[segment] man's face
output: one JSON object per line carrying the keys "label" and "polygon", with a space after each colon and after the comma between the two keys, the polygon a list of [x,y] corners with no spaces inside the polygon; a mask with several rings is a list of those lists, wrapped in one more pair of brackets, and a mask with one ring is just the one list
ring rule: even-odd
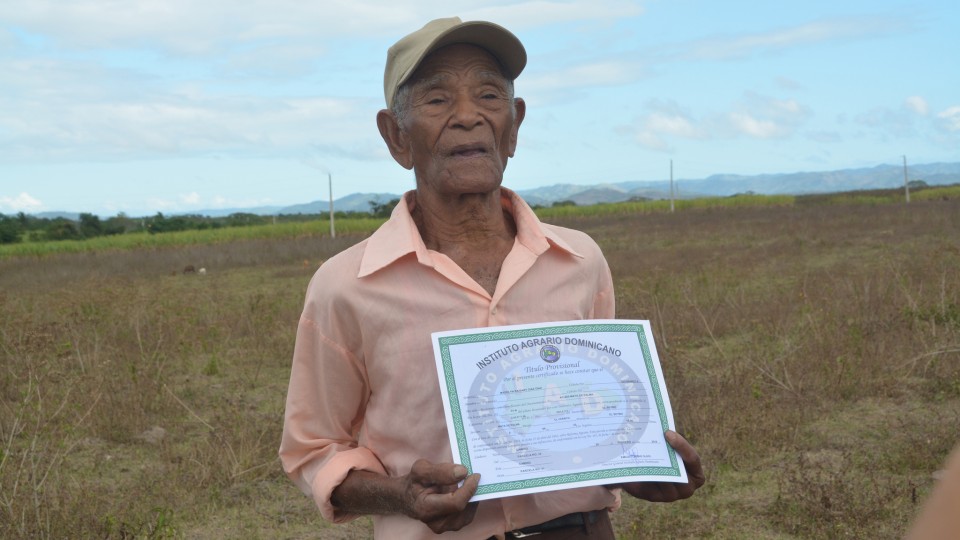
{"label": "man's face", "polygon": [[425,59],[413,76],[408,110],[400,125],[408,157],[404,166],[415,170],[418,188],[434,191],[438,195],[455,195],[473,193],[487,193],[499,187],[509,157],[513,156],[516,147],[517,133],[525,111],[522,100],[513,101],[507,81],[501,73],[496,60],[484,50],[476,46],[459,44],[442,48]]}

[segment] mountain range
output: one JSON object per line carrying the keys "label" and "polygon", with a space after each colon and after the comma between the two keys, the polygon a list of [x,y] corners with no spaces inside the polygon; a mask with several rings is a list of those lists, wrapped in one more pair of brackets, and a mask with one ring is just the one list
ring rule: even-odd
{"label": "mountain range", "polygon": [[[700,179],[681,179],[673,181],[675,198],[694,198],[708,196],[729,196],[742,193],[750,193],[770,195],[783,194],[795,195],[895,188],[904,186],[904,170],[902,166],[880,165],[876,167],[830,171],[789,173],[785,174],[737,175],[719,174]],[[597,184],[589,186],[562,184],[517,191],[530,204],[550,205],[558,201],[570,200],[579,205],[619,202],[637,198],[658,199],[670,199],[670,180],[657,181],[634,181],[615,183]],[[931,186],[960,183],[960,163],[934,163],[909,166],[908,171],[909,181],[922,181]]]}
{"label": "mountain range", "polygon": [[[675,198],[692,198],[708,196],[728,196],[740,193],[773,194],[790,194],[795,195],[903,187],[904,181],[904,170],[902,166],[884,164],[873,167],[830,171],[751,175],[716,174],[702,179],[680,179],[673,181]],[[560,201],[571,201],[579,205],[620,202],[634,199],[670,199],[670,180],[656,181],[632,181],[587,185],[559,184],[516,191],[531,205],[548,206]],[[193,211],[188,213],[215,217],[219,217],[241,212],[262,215],[301,214],[317,214],[329,211],[329,201],[318,200],[306,203],[287,206],[265,206],[246,208],[224,208]],[[960,183],[960,162],[911,165],[908,169],[909,181],[922,181],[931,186]],[[393,193],[354,193],[334,200],[335,211],[370,211],[372,204],[381,204],[401,196]],[[36,215],[40,217],[66,217],[76,220],[78,214],[66,212],[47,212]]]}

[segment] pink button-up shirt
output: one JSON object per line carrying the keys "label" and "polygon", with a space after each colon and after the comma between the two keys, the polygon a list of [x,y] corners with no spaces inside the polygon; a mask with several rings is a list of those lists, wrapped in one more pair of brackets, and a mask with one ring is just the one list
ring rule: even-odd
{"label": "pink button-up shirt", "polygon": [[[310,282],[297,333],[280,453],[284,470],[305,493],[313,497],[325,519],[343,523],[358,516],[342,512],[330,503],[331,493],[353,468],[394,476],[407,475],[413,462],[422,457],[435,463],[452,461],[431,342],[431,332],[487,326],[614,317],[614,296],[609,268],[598,246],[585,233],[541,223],[522,199],[508,189],[501,189],[502,206],[513,215],[518,232],[512,249],[504,261],[493,297],[449,258],[425,247],[410,212],[416,203],[415,192],[407,192],[387,222],[370,237],[325,262]],[[619,493],[600,486],[481,501],[474,522],[460,531],[443,534],[443,538],[484,539],[570,513],[619,507]],[[375,538],[415,539],[436,537],[423,523],[401,515],[373,516]]]}

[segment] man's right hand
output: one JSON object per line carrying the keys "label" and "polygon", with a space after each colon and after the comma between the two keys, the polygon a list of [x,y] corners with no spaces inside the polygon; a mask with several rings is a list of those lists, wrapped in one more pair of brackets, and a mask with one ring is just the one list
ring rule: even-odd
{"label": "man's right hand", "polygon": [[[478,488],[479,474],[468,475],[465,467],[451,463],[436,464],[421,458],[414,463],[407,475],[400,477],[391,477],[364,470],[352,470],[332,494],[331,501],[339,510],[355,514],[393,514],[400,513],[423,522],[435,533],[459,530],[471,523],[477,510],[477,503],[468,503]],[[462,486],[456,485],[463,480]]]}
{"label": "man's right hand", "polygon": [[[475,494],[479,481],[479,474],[467,475],[467,469],[461,465],[449,463],[434,464],[424,459],[420,459],[414,463],[409,474],[404,477],[404,502],[405,514],[424,523],[435,533],[459,530],[472,522],[477,509],[477,503],[469,503],[469,499]],[[462,486],[456,486],[463,480]]]}

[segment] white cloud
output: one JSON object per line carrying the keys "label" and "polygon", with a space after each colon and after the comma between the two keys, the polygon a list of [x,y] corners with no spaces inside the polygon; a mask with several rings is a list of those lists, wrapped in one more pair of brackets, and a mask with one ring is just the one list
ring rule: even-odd
{"label": "white cloud", "polygon": [[853,119],[855,123],[870,129],[869,130],[884,137],[888,136],[899,137],[909,137],[915,133],[914,119],[915,114],[903,108],[895,109],[884,107],[878,107],[855,115]]}
{"label": "white cloud", "polygon": [[636,62],[616,60],[599,61],[559,67],[548,72],[526,73],[518,83],[522,88],[524,96],[529,96],[535,100],[546,96],[545,101],[568,90],[602,86],[613,86],[632,83],[642,78],[645,74],[644,66]]}
{"label": "white cloud", "polygon": [[218,153],[252,155],[279,155],[302,151],[310,144],[344,145],[349,148],[364,147],[364,141],[377,142],[369,105],[363,98],[352,98],[216,95],[197,88],[182,92],[175,88],[157,87],[144,81],[123,81],[123,74],[91,66],[62,66],[60,62],[45,61],[43,71],[51,74],[49,81],[31,73],[29,66],[4,71],[11,75],[9,88],[15,99],[0,99],[0,159],[74,159],[84,161],[110,159],[133,159]]}
{"label": "white cloud", "polygon": [[885,107],[876,107],[854,116],[853,122],[867,129],[862,132],[863,137],[874,138],[884,142],[899,139],[918,139],[929,145],[940,146],[949,149],[957,149],[960,135],[960,105],[951,106],[941,111],[934,116],[930,115],[929,106],[925,99],[914,96],[905,101],[903,105],[897,108]]}
{"label": "white cloud", "polygon": [[941,127],[947,131],[954,132],[960,132],[960,106],[952,106],[937,114]]}
{"label": "white cloud", "polygon": [[[335,61],[345,65],[321,64],[326,52],[344,44],[336,40],[373,37],[393,39],[439,14],[460,13],[464,19],[489,18],[517,30],[563,22],[605,22],[643,13],[639,0],[537,0],[492,3],[478,0],[419,1],[303,2],[296,0],[248,0],[240,7],[226,0],[147,0],[118,4],[113,0],[33,0],[23,3],[0,2],[0,47],[15,48],[18,56],[0,54],[0,70],[4,80],[0,94],[0,160],[89,161],[176,157],[215,153],[254,156],[299,154],[312,144],[322,155],[374,161],[390,160],[375,129],[373,115],[381,105],[377,82],[368,80],[382,70],[380,57],[369,62],[373,69],[357,65],[345,56]],[[619,85],[633,81],[643,75],[639,65],[606,60],[595,63],[584,62],[543,76],[523,79],[522,84],[548,101],[564,94],[574,95],[579,87]],[[371,83],[368,94],[358,95],[326,74],[330,70]]]}
{"label": "white cloud", "polygon": [[790,99],[784,100],[760,95],[749,91],[735,106],[734,110],[726,114],[720,122],[736,134],[763,139],[788,137],[793,135],[796,131],[811,114],[805,107],[795,100]]}
{"label": "white cloud", "polygon": [[[511,28],[523,28],[541,26],[562,22],[598,20],[611,20],[642,15],[643,7],[637,2],[626,0],[612,0],[588,1],[536,0],[517,3],[512,5],[486,6],[469,9],[462,15],[465,20],[490,20]],[[489,4],[485,2],[476,4]]]}
{"label": "white cloud", "polygon": [[18,42],[12,31],[4,27],[0,27],[0,53],[2,53],[13,49],[18,46]]}
{"label": "white cloud", "polygon": [[666,140],[666,137],[677,137],[689,139],[706,139],[709,135],[705,129],[698,125],[698,121],[688,112],[673,101],[654,100],[645,105],[649,111],[639,119],[635,134],[635,140],[641,145],[651,149],[662,151],[669,151],[673,149]]}
{"label": "white cloud", "polygon": [[648,131],[641,131],[635,134],[636,141],[641,145],[650,149],[661,151],[672,151],[673,149],[665,140],[655,133]]}
{"label": "white cloud", "polygon": [[[68,2],[53,0],[35,0],[19,5],[0,3],[0,19],[34,32],[52,36],[59,43],[76,47],[105,48],[120,46],[156,46],[181,54],[204,54],[220,50],[225,44],[233,42],[249,42],[261,39],[303,37],[316,28],[325,34],[351,25],[355,18],[340,18],[336,15],[354,15],[353,10],[343,8],[347,3],[340,4],[340,9],[319,3],[276,0],[272,2],[260,1],[245,2],[243,6],[224,0],[197,2],[190,0],[161,0],[130,2],[118,4],[110,0],[75,0]],[[326,7],[335,20],[324,19],[323,12]]]}
{"label": "white cloud", "polygon": [[221,195],[212,196],[210,207],[218,209],[229,208],[248,208],[273,204],[273,200],[269,198],[242,198],[242,199],[226,197]]}
{"label": "white cloud", "polygon": [[246,198],[228,197],[221,195],[216,195],[205,197],[196,192],[170,197],[154,197],[146,199],[144,206],[150,208],[152,212],[164,212],[168,213],[187,212],[206,209],[248,208],[272,204],[272,198],[258,198],[250,197]]}
{"label": "white cloud", "polygon": [[742,136],[760,139],[787,138],[793,136],[811,114],[807,108],[795,100],[772,98],[748,92],[726,112],[713,112],[696,117],[673,101],[653,101],[647,104],[648,111],[640,117],[633,128],[617,129],[619,133],[633,133],[635,140],[641,145],[655,150],[666,151],[673,150],[668,139],[677,138],[693,140],[731,139]]}
{"label": "white cloud", "polygon": [[434,17],[458,13],[465,19],[485,18],[515,28],[528,28],[569,21],[610,20],[642,14],[641,2],[628,0],[533,0],[493,5],[483,0],[376,0],[360,2],[305,2],[298,0],[248,0],[240,4],[229,0],[146,0],[118,3],[113,0],[31,0],[27,2],[0,2],[0,21],[34,32],[54,36],[58,42],[75,46],[103,48],[120,46],[159,46],[171,52],[192,55],[219,51],[229,44],[281,40],[295,40],[301,43],[312,43],[332,37],[353,36],[397,37]]}
{"label": "white cloud", "polygon": [[694,126],[690,118],[682,115],[659,112],[654,112],[647,117],[644,123],[645,127],[650,131],[658,133],[674,135],[687,138],[700,138],[704,135],[701,130]]}
{"label": "white cloud", "polygon": [[146,200],[146,207],[150,208],[158,212],[163,212],[178,208],[179,202],[167,199],[153,197]]}
{"label": "white cloud", "polygon": [[237,75],[247,77],[296,77],[309,75],[317,60],[325,54],[327,48],[320,43],[307,44],[303,43],[286,44],[266,44],[261,46],[230,51],[225,57],[221,70],[225,72],[227,76]]}
{"label": "white cloud", "polygon": [[681,47],[677,54],[682,57],[694,59],[721,60],[747,57],[757,53],[774,52],[798,46],[888,34],[902,31],[910,26],[909,20],[889,17],[859,17],[857,18],[836,18],[820,20],[774,31],[732,36],[724,36],[696,41]]}
{"label": "white cloud", "polygon": [[904,106],[908,109],[919,115],[924,116],[928,115],[929,109],[928,104],[924,98],[920,96],[910,96],[904,101]]}
{"label": "white cloud", "polygon": [[612,57],[593,61],[577,62],[565,57],[563,63],[545,68],[525,71],[522,77],[517,82],[517,94],[525,99],[530,106],[540,109],[589,97],[589,89],[603,87],[615,87],[629,85],[643,79],[648,75],[646,66],[633,58]]}
{"label": "white cloud", "polygon": [[783,135],[783,129],[775,122],[771,120],[764,120],[756,118],[747,113],[735,112],[731,112],[728,117],[734,129],[743,134],[758,138],[771,138]]}
{"label": "white cloud", "polygon": [[23,192],[14,197],[6,196],[0,196],[0,210],[16,212],[34,212],[43,208],[43,203],[25,192]]}

